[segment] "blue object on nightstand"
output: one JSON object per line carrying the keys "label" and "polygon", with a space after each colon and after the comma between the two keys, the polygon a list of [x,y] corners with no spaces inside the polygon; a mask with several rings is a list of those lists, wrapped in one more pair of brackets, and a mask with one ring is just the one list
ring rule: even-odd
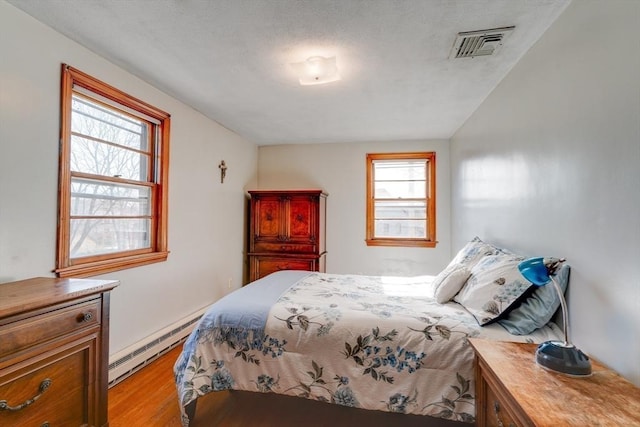
{"label": "blue object on nightstand", "polygon": [[564,342],[558,341],[546,341],[539,345],[536,351],[536,362],[544,368],[572,376],[582,377],[591,375],[592,371],[589,358],[569,341],[569,335],[568,312],[565,298],[561,288],[553,277],[565,259],[537,257],[528,259],[520,263],[518,267],[522,275],[534,285],[543,286],[551,282],[555,288],[560,300],[563,318]]}

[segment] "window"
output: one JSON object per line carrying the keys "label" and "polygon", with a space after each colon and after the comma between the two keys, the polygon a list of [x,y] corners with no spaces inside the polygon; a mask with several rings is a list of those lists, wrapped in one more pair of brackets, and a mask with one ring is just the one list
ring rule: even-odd
{"label": "window", "polygon": [[55,272],[61,277],[84,277],[167,260],[168,171],[170,120],[169,114],[132,97],[63,63],[62,69],[61,112],[61,138],[59,174],[57,265]]}
{"label": "window", "polygon": [[436,247],[435,234],[435,152],[424,152],[422,153],[401,153],[367,154],[367,234],[366,241],[368,246],[407,246]]}

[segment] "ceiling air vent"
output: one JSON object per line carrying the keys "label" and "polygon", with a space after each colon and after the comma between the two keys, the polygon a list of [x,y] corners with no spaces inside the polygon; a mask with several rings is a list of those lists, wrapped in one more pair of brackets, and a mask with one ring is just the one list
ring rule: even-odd
{"label": "ceiling air vent", "polygon": [[503,44],[505,39],[513,30],[515,26],[506,27],[484,30],[459,33],[451,51],[450,59],[457,58],[472,58],[478,56],[486,56],[495,54]]}

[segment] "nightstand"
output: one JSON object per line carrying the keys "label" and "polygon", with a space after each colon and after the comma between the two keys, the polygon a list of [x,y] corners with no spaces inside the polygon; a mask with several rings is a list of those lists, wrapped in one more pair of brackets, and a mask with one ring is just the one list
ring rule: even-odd
{"label": "nightstand", "polygon": [[501,342],[478,339],[469,339],[475,352],[476,406],[476,427],[577,426],[640,426],[640,389],[610,369],[591,358],[593,374],[589,377],[581,378],[570,377],[546,370],[535,363],[535,351],[537,344]]}

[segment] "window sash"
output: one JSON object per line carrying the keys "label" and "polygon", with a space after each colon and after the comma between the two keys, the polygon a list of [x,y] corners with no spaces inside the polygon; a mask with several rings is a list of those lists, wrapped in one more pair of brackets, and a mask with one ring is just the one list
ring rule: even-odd
{"label": "window sash", "polygon": [[367,244],[371,246],[417,246],[434,247],[436,243],[435,236],[435,153],[430,152],[422,153],[384,153],[367,155]]}
{"label": "window sash", "polygon": [[71,218],[70,231],[70,254],[72,259],[77,259],[107,254],[111,254],[150,249],[150,229],[151,218],[139,218],[113,217],[109,218],[99,217],[91,218]]}
{"label": "window sash", "polygon": [[137,217],[152,218],[152,213],[154,185],[136,185],[127,183],[106,181],[92,178],[76,177],[72,174],[71,183],[71,195],[70,218],[113,217],[111,218]]}
{"label": "window sash", "polygon": [[[56,273],[61,277],[83,277],[166,260],[167,256],[167,232],[168,172],[170,115],[126,94],[63,63],[62,78],[61,153],[60,159],[58,244]],[[72,145],[81,139],[86,153],[101,151],[101,157],[94,159],[95,164],[80,167],[72,162]],[[73,103],[85,102],[85,112],[92,116],[83,123],[88,125],[84,130],[73,124]],[[102,135],[91,133],[98,126],[104,126],[109,131]],[[127,166],[115,169],[107,164],[112,160]],[[80,242],[79,236],[91,239]]]}

